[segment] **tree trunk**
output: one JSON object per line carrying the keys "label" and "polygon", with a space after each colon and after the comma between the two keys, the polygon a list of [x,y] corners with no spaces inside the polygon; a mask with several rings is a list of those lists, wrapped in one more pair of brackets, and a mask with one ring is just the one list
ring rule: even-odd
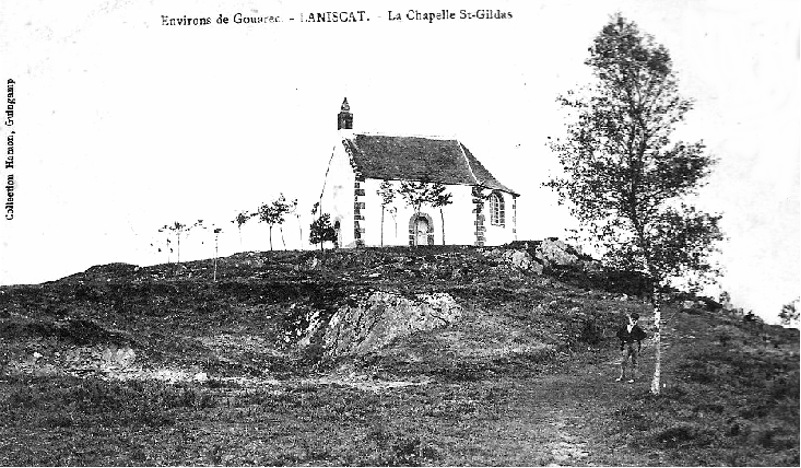
{"label": "tree trunk", "polygon": [[177,264],[180,265],[180,234],[178,234],[177,239]]}
{"label": "tree trunk", "polygon": [[381,218],[380,239],[380,244],[383,248],[384,242],[384,226],[385,212],[385,208],[383,204],[382,206]]}
{"label": "tree trunk", "polygon": [[661,306],[658,292],[654,291],[653,295],[654,321],[655,330],[654,334],[655,352],[655,360],[654,371],[650,390],[653,395],[659,395],[661,388]]}
{"label": "tree trunk", "polygon": [[272,225],[270,225],[269,230],[269,237],[270,251],[274,250],[273,249],[272,238]]}
{"label": "tree trunk", "polygon": [[297,218],[299,229],[299,246],[300,244],[299,250],[305,250],[303,241],[302,232],[302,226],[299,215]]}
{"label": "tree trunk", "polygon": [[446,245],[445,236],[444,214],[442,208],[440,208],[441,219],[442,229],[442,245]]}
{"label": "tree trunk", "polygon": [[218,241],[219,235],[215,233],[215,249],[214,266],[213,277],[213,281],[216,282],[217,267],[218,253],[218,246],[219,242]]}
{"label": "tree trunk", "polygon": [[279,229],[281,237],[283,248],[284,246],[284,250],[286,250],[286,246],[284,237],[282,225],[279,225]]}

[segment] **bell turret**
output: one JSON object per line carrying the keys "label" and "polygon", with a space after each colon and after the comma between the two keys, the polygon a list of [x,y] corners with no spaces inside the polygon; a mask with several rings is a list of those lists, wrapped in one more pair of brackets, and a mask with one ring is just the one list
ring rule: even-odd
{"label": "bell turret", "polygon": [[353,116],[350,111],[350,107],[346,97],[344,98],[338,118],[338,130],[352,130],[353,126]]}

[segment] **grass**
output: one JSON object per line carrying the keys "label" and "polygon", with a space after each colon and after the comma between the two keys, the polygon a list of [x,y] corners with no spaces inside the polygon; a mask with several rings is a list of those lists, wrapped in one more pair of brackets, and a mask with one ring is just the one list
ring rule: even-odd
{"label": "grass", "polygon": [[[797,331],[742,322],[739,317],[698,309],[687,311],[668,305],[665,341],[664,392],[659,398],[649,395],[647,377],[632,385],[615,383],[617,348],[613,336],[624,312],[638,311],[648,327],[648,305],[589,285],[585,276],[573,283],[511,271],[477,249],[369,249],[359,252],[331,252],[313,269],[310,253],[241,254],[220,261],[220,283],[208,282],[208,262],[140,268],[118,264],[91,270],[51,284],[2,288],[0,296],[0,465],[550,465],[714,465],[799,466],[799,372]],[[318,342],[300,350],[297,345],[312,313],[325,317],[363,292],[377,289],[408,295],[433,290],[448,292],[464,306],[461,320],[451,326],[398,338],[386,347],[364,355],[324,359]],[[135,349],[137,375],[97,371],[74,377],[64,355],[119,347]],[[160,381],[145,371],[163,369],[210,375],[208,383]],[[640,370],[647,375],[653,366],[653,350],[646,341]]]}

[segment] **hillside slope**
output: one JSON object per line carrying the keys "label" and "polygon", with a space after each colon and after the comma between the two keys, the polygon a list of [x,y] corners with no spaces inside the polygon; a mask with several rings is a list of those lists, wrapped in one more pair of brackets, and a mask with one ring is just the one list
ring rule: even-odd
{"label": "hillside slope", "polygon": [[211,261],[143,267],[121,264],[102,265],[49,284],[0,287],[0,464],[202,464],[539,465],[552,463],[574,465],[799,465],[798,332],[749,322],[697,303],[668,305],[663,395],[655,399],[646,392],[653,359],[650,341],[645,344],[639,381],[633,385],[615,384],[617,354],[614,333],[626,312],[640,312],[642,324],[650,324],[649,306],[632,295],[629,284],[577,269],[542,269],[526,262],[524,250],[436,247],[372,249],[347,251],[243,253],[219,260],[216,282]]}

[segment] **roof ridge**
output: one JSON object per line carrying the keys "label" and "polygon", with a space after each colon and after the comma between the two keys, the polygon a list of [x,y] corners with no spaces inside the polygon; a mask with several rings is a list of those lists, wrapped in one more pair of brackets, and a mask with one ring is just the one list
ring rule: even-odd
{"label": "roof ridge", "polygon": [[463,144],[458,140],[456,140],[457,143],[459,147],[461,153],[467,165],[468,170],[474,181],[475,181],[476,185],[481,185],[480,181],[478,179],[472,169],[469,159],[465,153]]}
{"label": "roof ridge", "polygon": [[400,134],[372,133],[362,132],[354,135],[359,135],[373,137],[380,137],[403,138],[417,138],[434,140],[443,141],[459,141],[456,136],[432,135],[414,134],[398,135]]}

